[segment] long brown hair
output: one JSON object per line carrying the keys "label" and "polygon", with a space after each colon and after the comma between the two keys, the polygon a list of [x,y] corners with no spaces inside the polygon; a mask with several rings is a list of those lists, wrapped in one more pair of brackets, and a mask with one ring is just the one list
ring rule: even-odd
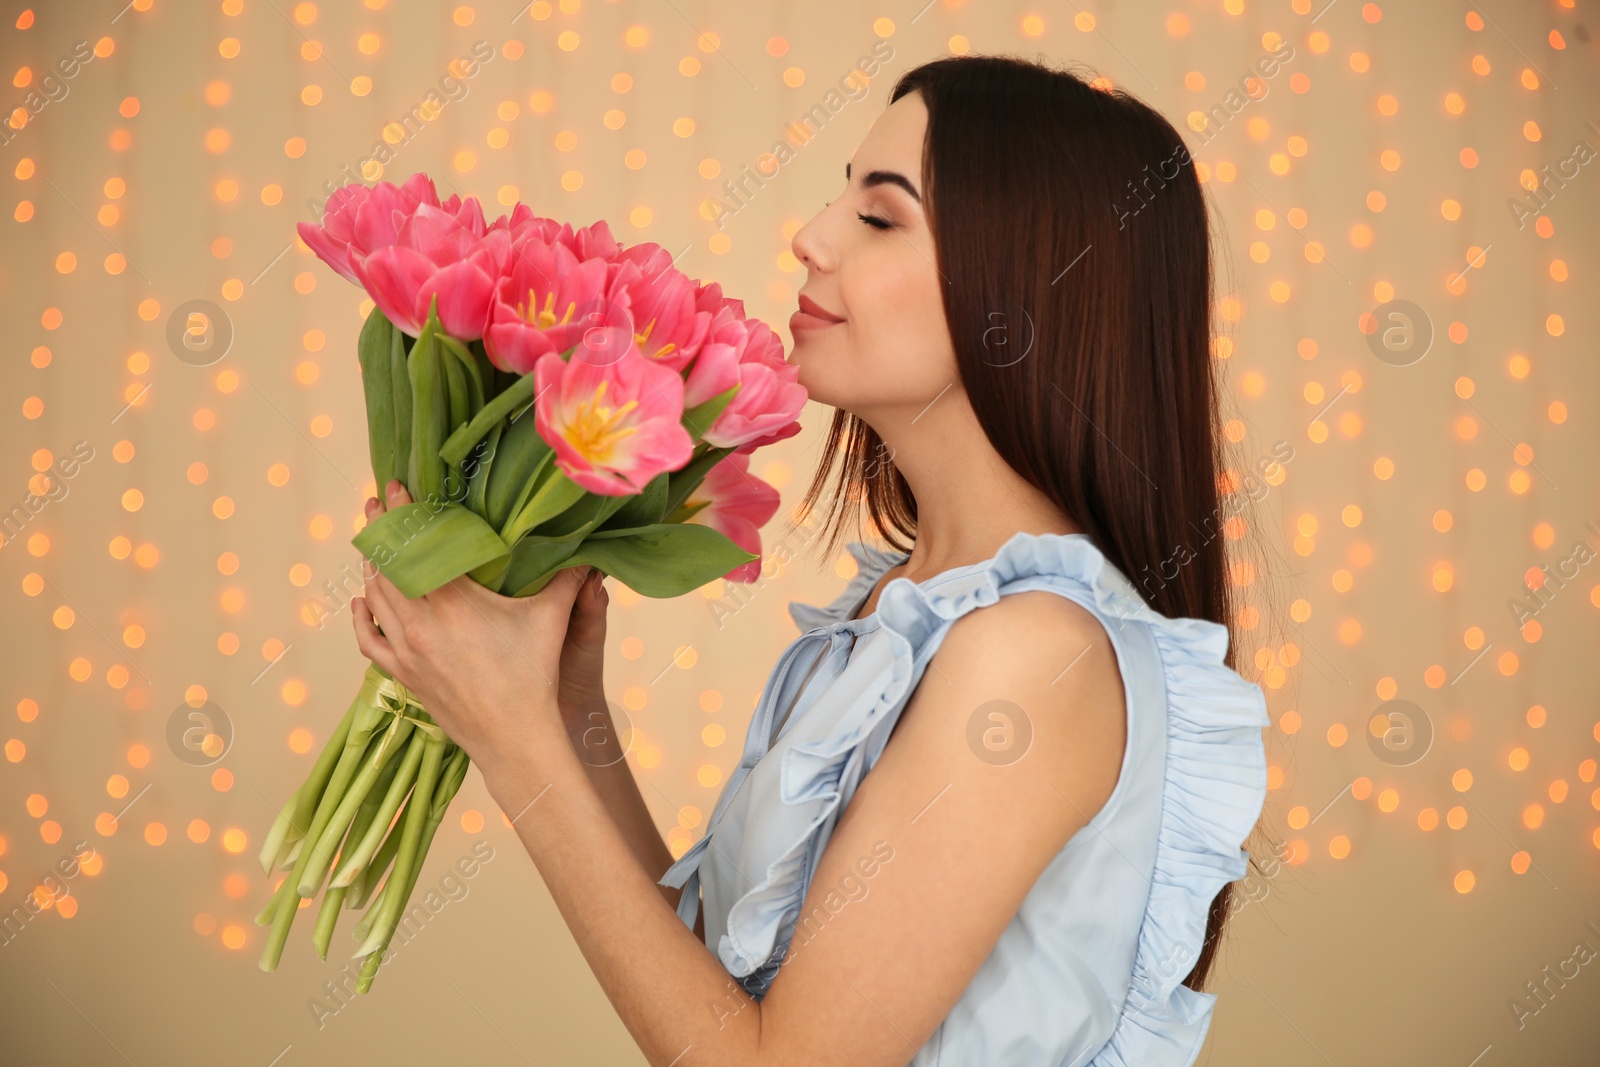
{"label": "long brown hair", "polygon": [[[1212,315],[1213,270],[1206,201],[1182,137],[1158,112],[1123,91],[1098,88],[1074,73],[1008,55],[944,56],[903,73],[889,99],[919,91],[929,113],[921,177],[960,381],[990,442],[1011,468],[1051,499],[1136,586],[1152,608],[1170,617],[1202,618],[1230,628],[1227,666],[1238,669],[1241,630],[1255,629],[1272,604],[1240,604],[1240,587],[1263,584],[1270,572],[1247,558],[1229,565],[1227,539],[1246,552],[1255,495],[1244,501],[1235,458],[1244,441],[1222,433]],[[796,515],[809,516],[836,464],[840,471],[818,543],[835,552],[846,521],[868,511],[871,529],[897,551],[909,551],[916,532],[917,503],[881,438],[861,418],[841,409],[834,416],[813,481]],[[1202,949],[1183,985],[1202,992],[1231,906],[1234,882],[1212,900]],[[1286,460],[1280,451],[1263,461],[1257,445],[1248,466],[1261,470]]]}

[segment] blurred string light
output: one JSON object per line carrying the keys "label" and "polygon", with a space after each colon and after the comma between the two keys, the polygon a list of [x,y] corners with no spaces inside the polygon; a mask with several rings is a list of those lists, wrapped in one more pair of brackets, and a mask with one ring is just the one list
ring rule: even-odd
{"label": "blurred string light", "polygon": [[[1260,208],[1253,220],[1260,235],[1248,242],[1249,260],[1265,268],[1273,261],[1275,229],[1286,241],[1306,228],[1307,214],[1297,207],[1289,212],[1290,233],[1283,233],[1275,210]],[[1472,244],[1447,272],[1446,291],[1453,297],[1464,297],[1472,281],[1471,271],[1483,269],[1490,251]],[[1304,400],[1320,413],[1331,398],[1360,391],[1360,376],[1347,370],[1333,389],[1314,379],[1303,387]],[[1313,147],[1298,133],[1266,155],[1266,170],[1285,177]],[[1330,579],[1337,594],[1354,588],[1358,569],[1372,559],[1371,547],[1355,541],[1349,549],[1352,566],[1335,567]],[[1400,96],[1380,90],[1373,95],[1374,128],[1382,137],[1383,121],[1404,111]],[[1374,223],[1361,218],[1348,225],[1348,245],[1362,253],[1372,249],[1380,236]],[[1313,553],[1319,523],[1313,514],[1298,518],[1293,549],[1304,557]],[[1238,171],[1229,160],[1196,160],[1200,180],[1232,181]],[[1439,218],[1448,223],[1460,222],[1468,209],[1458,193],[1434,200]],[[1442,111],[1451,118],[1468,112],[1468,93],[1454,86],[1442,94]],[[1429,579],[1435,592],[1448,592],[1455,583],[1455,565],[1446,560],[1434,565]],[[1376,159],[1381,172],[1400,174],[1405,162],[1394,142],[1381,146]],[[1334,50],[1331,32],[1318,28],[1306,34],[1305,47],[1314,58]],[[1260,650],[1256,664],[1263,684],[1274,689],[1278,656],[1269,648]],[[1264,292],[1273,303],[1291,304],[1295,293],[1286,280],[1269,275]],[[1252,370],[1239,376],[1240,393],[1253,399],[1269,392],[1264,376]],[[1346,407],[1332,422],[1346,439],[1360,437],[1361,417]],[[1359,47],[1345,54],[1351,76],[1371,76],[1374,61]],[[1474,79],[1490,79],[1494,69],[1488,56],[1473,50],[1464,65]],[[1520,65],[1514,74],[1516,88],[1530,94],[1544,83],[1532,65]],[[1271,119],[1257,114],[1244,124],[1247,138],[1270,144]],[[1354,644],[1363,640],[1361,623],[1354,617],[1338,621],[1333,631],[1342,642]],[[1527,494],[1533,482],[1527,470],[1513,469],[1504,484],[1511,495]],[[1461,346],[1470,336],[1466,321],[1442,323],[1442,340]],[[1527,380],[1532,361],[1519,351],[1505,361],[1509,378]],[[1366,196],[1366,208],[1376,217],[1386,209],[1392,189],[1374,188]],[[1507,650],[1492,662],[1502,676],[1514,676],[1521,666],[1518,654]],[[1330,441],[1330,425],[1319,417],[1310,423],[1306,435],[1314,445]],[[1377,792],[1379,811],[1395,812],[1403,805],[1398,789]],[[1188,16],[1175,12],[1165,20],[1168,34],[1181,38],[1189,32]],[[1208,83],[1205,71],[1187,72],[1183,86],[1189,93],[1204,94]],[[1280,717],[1279,726],[1286,735],[1300,732],[1304,717],[1292,708]],[[1395,459],[1385,456],[1373,462],[1373,477],[1384,482],[1395,475]],[[1432,690],[1446,685],[1444,665],[1436,664],[1424,671],[1423,683]],[[1328,854],[1337,860],[1350,854],[1349,838],[1335,834],[1327,842]],[[1320,241],[1302,240],[1304,259],[1315,264],[1327,258]],[[1457,160],[1465,171],[1478,167],[1479,153],[1471,144],[1461,146]],[[1393,284],[1381,279],[1372,285],[1372,300],[1379,304],[1395,297]],[[1477,883],[1473,871],[1460,871],[1451,882],[1456,892],[1469,893]],[[1243,316],[1230,297],[1219,303],[1219,320],[1232,324]],[[1558,311],[1545,317],[1544,330],[1549,337],[1561,337],[1566,324]],[[1306,336],[1299,344],[1299,356],[1309,364],[1318,357],[1318,339]],[[1327,731],[1328,744],[1340,748],[1350,737],[1345,724],[1335,723]],[[1444,825],[1459,829],[1467,824],[1467,808],[1452,804]],[[1528,144],[1541,142],[1544,131],[1531,117],[1519,129]],[[1543,823],[1543,806],[1529,805],[1521,822],[1530,831]],[[1481,493],[1489,484],[1482,471],[1472,468],[1465,479],[1468,490]],[[1570,272],[1564,259],[1551,257],[1548,269],[1551,280],[1565,281]],[[1513,448],[1513,460],[1520,468],[1532,463],[1532,448],[1524,442]],[[1462,440],[1476,434],[1476,418],[1464,415],[1455,426]],[[1533,543],[1546,548],[1554,539],[1548,523],[1536,525]],[[1553,426],[1566,421],[1566,404],[1556,400],[1546,411]],[[1297,71],[1290,89],[1303,93],[1318,72]],[[1517,850],[1509,865],[1521,875],[1531,867],[1528,851]],[[1366,24],[1382,22],[1382,6],[1370,3],[1360,9]],[[1291,863],[1310,855],[1308,842],[1295,838],[1290,847]],[[1352,504],[1342,510],[1343,525],[1354,528],[1360,525],[1360,509]],[[1445,532],[1454,524],[1450,511],[1440,510],[1432,519],[1436,531]],[[1440,822],[1431,806],[1418,816],[1419,829],[1430,830]],[[1302,598],[1290,607],[1296,622],[1309,618],[1312,606]],[[1219,358],[1230,358],[1234,348],[1229,338],[1219,336],[1213,346]],[[1189,126],[1199,132],[1210,122],[1203,110],[1190,111]],[[1593,782],[1594,760],[1586,760],[1575,769],[1581,782]],[[1535,231],[1546,240],[1554,236],[1554,224],[1542,214]],[[1456,741],[1470,737],[1470,722],[1462,719],[1451,726]],[[1371,783],[1359,778],[1351,788],[1357,800],[1371,794]],[[1566,797],[1568,782],[1558,778],[1548,784],[1552,796]],[[1379,684],[1380,699],[1392,699],[1397,689],[1392,678]],[[1284,788],[1286,776],[1280,767],[1269,771],[1272,788]],[[1465,21],[1469,33],[1483,30],[1482,19],[1469,11]],[[1539,627],[1537,621],[1523,628],[1524,641],[1538,641]],[[1521,180],[1525,188],[1538,188],[1538,176],[1526,169]],[[1307,15],[1313,7],[1308,0],[1294,0],[1294,12]],[[1531,728],[1542,726],[1542,709],[1527,716]],[[1600,607],[1600,586],[1592,586],[1589,598]],[[1551,31],[1551,48],[1560,49],[1559,32]],[[1600,789],[1592,794],[1593,807],[1600,808]],[[1508,766],[1526,760],[1524,749]],[[1458,395],[1470,396],[1469,385],[1458,389]],[[1467,645],[1484,642],[1469,635]],[[1593,841],[1600,848],[1600,830]]]}

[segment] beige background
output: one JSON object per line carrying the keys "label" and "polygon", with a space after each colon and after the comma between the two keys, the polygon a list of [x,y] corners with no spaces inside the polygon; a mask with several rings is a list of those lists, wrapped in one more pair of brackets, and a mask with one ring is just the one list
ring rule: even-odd
{"label": "beige background", "polygon": [[[1585,965],[1520,1024],[1510,1003],[1584,945],[1600,952],[1600,833],[1594,655],[1600,570],[1588,563],[1520,633],[1508,605],[1531,572],[1597,540],[1595,347],[1600,131],[1593,4],[1498,2],[1477,26],[1465,5],[1276,2],[759,4],[713,2],[513,4],[112,2],[0,7],[5,109],[14,108],[0,166],[6,341],[0,445],[4,509],[51,489],[38,475],[84,441],[94,455],[0,551],[0,741],[0,903],[17,908],[79,841],[100,860],[0,949],[0,1061],[21,1064],[332,1064],[368,1055],[393,1062],[642,1063],[523,853],[473,774],[435,842],[418,890],[482,839],[495,855],[362,997],[319,1026],[308,1004],[341,964],[316,960],[302,913],[276,974],[259,972],[260,839],[357,686],[362,665],[342,609],[319,630],[302,613],[359,556],[348,543],[370,486],[355,350],[361,295],[294,242],[294,223],[480,40],[494,57],[401,145],[382,178],[423,171],[497,215],[518,199],[580,225],[605,216],[625,241],[659,241],[691,276],[717,279],[783,332],[801,281],[788,239],[842,184],[842,167],[900,72],[948,50],[1011,51],[1085,62],[1192,133],[1231,267],[1220,278],[1229,402],[1245,457],[1287,440],[1296,452],[1259,508],[1258,534],[1282,599],[1256,608],[1294,619],[1245,670],[1269,690],[1273,782],[1263,830],[1295,860],[1249,888],[1214,986],[1221,999],[1202,1064],[1592,1064],[1600,1035],[1600,961]],[[784,604],[832,600],[854,565],[843,556],[794,563],[754,590],[713,587],[668,603],[614,594],[607,681],[640,730],[633,763],[676,853],[701,832],[771,665],[795,633]],[[894,57],[719,233],[703,210],[882,39]],[[1360,318],[1391,298],[1416,302],[1437,334],[1420,363],[1392,367],[1369,351]],[[1366,742],[1369,715],[1391,696],[1417,703],[1436,732],[1426,756],[1406,767],[1380,761]],[[228,355],[207,368],[179,361],[164,340],[174,310],[195,299],[222,306],[235,333]],[[166,742],[168,720],[187,697],[213,701],[236,732],[215,768],[187,766]],[[809,406],[804,434],[762,453],[754,469],[797,502],[831,410]],[[1548,185],[1540,230],[1511,211],[1524,173],[1566,162],[1567,183]],[[1273,42],[1295,54],[1233,115],[1227,93]],[[40,80],[80,42],[99,53],[46,94]],[[1183,123],[1220,105],[1208,136]]]}

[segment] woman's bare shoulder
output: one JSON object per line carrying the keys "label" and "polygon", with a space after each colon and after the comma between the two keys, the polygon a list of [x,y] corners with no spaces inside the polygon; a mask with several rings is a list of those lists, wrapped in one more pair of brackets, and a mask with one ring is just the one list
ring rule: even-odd
{"label": "woman's bare shoulder", "polygon": [[[1047,589],[1004,594],[997,603],[968,612],[952,624],[901,717],[929,714],[951,717],[943,728],[967,731],[968,744],[983,761],[1006,765],[1006,754],[981,748],[989,743],[1026,745],[1054,781],[1056,789],[1089,817],[1103,808],[1118,780],[1127,742],[1127,696],[1114,644],[1102,620],[1090,609]],[[962,695],[957,701],[934,700],[931,689]]]}

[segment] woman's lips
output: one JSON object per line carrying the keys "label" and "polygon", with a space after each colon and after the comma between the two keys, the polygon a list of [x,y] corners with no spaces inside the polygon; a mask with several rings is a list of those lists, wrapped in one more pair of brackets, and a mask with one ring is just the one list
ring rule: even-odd
{"label": "woman's lips", "polygon": [[844,319],[818,304],[804,293],[798,295],[798,309],[790,319],[791,330],[806,330],[819,329],[841,323]]}
{"label": "woman's lips", "polygon": [[838,322],[826,319],[798,310],[792,314],[789,323],[791,331],[820,329],[841,324]]}

